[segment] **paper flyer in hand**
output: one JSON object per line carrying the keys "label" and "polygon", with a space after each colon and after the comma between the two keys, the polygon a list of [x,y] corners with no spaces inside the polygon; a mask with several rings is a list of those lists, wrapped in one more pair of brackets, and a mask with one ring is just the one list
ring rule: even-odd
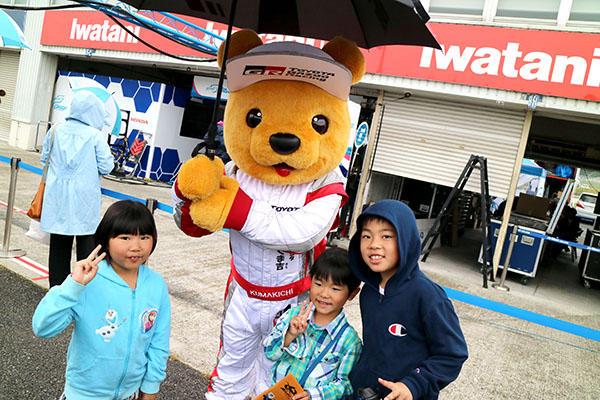
{"label": "paper flyer in hand", "polygon": [[295,395],[302,392],[304,390],[291,373],[285,377],[275,384],[270,388],[252,400],[289,400]]}

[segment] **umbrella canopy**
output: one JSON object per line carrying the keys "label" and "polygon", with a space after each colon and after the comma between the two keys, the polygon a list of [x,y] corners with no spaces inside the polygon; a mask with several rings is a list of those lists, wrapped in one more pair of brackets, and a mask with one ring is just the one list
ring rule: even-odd
{"label": "umbrella canopy", "polygon": [[0,9],[0,47],[17,47],[30,48],[26,41],[25,37],[22,31],[15,21],[10,17],[7,13]]}
{"label": "umbrella canopy", "polygon": [[[374,1],[356,0],[237,0],[233,25],[237,27],[251,29],[259,33],[273,33],[329,40],[336,36],[342,36],[355,42],[359,47],[370,48],[377,46],[398,44],[426,46],[440,48],[439,44],[425,25],[428,17],[418,0],[378,0]],[[232,0],[214,0],[210,2],[179,0],[127,0],[123,2],[140,9],[172,12],[228,24]]]}
{"label": "umbrella canopy", "polygon": [[102,131],[118,137],[120,132],[122,120],[121,111],[116,101],[110,92],[101,84],[93,79],[82,77],[72,77],[68,77],[69,84],[74,93],[83,90],[91,92],[104,103],[106,112],[104,126]]}

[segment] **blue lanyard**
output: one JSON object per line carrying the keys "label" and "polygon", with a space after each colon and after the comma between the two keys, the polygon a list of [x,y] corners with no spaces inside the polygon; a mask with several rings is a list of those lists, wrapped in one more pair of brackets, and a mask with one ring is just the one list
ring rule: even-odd
{"label": "blue lanyard", "polygon": [[337,343],[349,325],[346,321],[342,327],[341,327],[336,335],[321,352],[318,357],[314,359],[310,362],[301,378],[299,379],[298,383],[303,387],[306,381],[312,372],[320,362],[324,355],[328,353],[331,348]]}

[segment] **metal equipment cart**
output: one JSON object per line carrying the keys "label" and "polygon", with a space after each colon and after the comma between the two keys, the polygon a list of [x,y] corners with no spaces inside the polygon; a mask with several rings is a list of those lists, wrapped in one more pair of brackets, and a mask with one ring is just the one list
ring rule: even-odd
{"label": "metal equipment cart", "polygon": [[[584,287],[589,289],[591,286],[591,281],[600,282],[600,253],[587,250],[583,250],[579,262],[579,269]],[[588,245],[595,248],[600,248],[600,230],[592,229],[588,228],[584,240],[584,245]]]}
{"label": "metal equipment cart", "polygon": [[[524,285],[528,284],[529,279],[535,277],[539,263],[543,255],[546,241],[543,238],[531,236],[519,231],[513,248],[508,270],[523,275],[520,282]],[[573,181],[569,180],[566,185],[553,213],[549,219],[543,219],[511,212],[508,232],[512,232],[515,225],[528,231],[541,235],[548,236],[552,236],[560,216],[573,188]],[[492,243],[492,249],[495,249],[501,224],[501,220],[495,219],[491,219]],[[499,264],[499,268],[503,268],[506,263],[506,256],[510,242],[507,237],[504,242],[501,256]],[[480,250],[479,263],[483,262],[482,257],[482,250]]]}

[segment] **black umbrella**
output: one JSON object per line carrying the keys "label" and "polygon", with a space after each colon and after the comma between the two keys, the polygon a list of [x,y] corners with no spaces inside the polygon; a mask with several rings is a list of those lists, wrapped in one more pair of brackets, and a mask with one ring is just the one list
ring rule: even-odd
{"label": "black umbrella", "polygon": [[418,0],[194,0],[127,0],[122,1],[139,9],[173,12],[228,24],[232,15],[234,16],[233,25],[237,27],[251,29],[259,33],[274,33],[329,40],[336,36],[342,36],[353,41],[360,47],[369,49],[376,46],[400,44],[425,46],[439,48],[439,45],[425,25],[429,17]]}
{"label": "black umbrella", "polygon": [[[416,45],[441,48],[425,24],[429,17],[418,0],[167,0],[125,0],[124,2],[138,9],[173,12],[228,24],[228,29],[223,59],[227,60],[229,39],[232,26],[251,29],[259,33],[273,33],[329,40],[336,36],[342,36],[355,42],[359,47],[368,48],[384,45]],[[220,101],[225,69],[222,67],[212,121],[209,127],[207,153],[211,159],[214,155],[214,138],[217,128],[217,109]]]}

